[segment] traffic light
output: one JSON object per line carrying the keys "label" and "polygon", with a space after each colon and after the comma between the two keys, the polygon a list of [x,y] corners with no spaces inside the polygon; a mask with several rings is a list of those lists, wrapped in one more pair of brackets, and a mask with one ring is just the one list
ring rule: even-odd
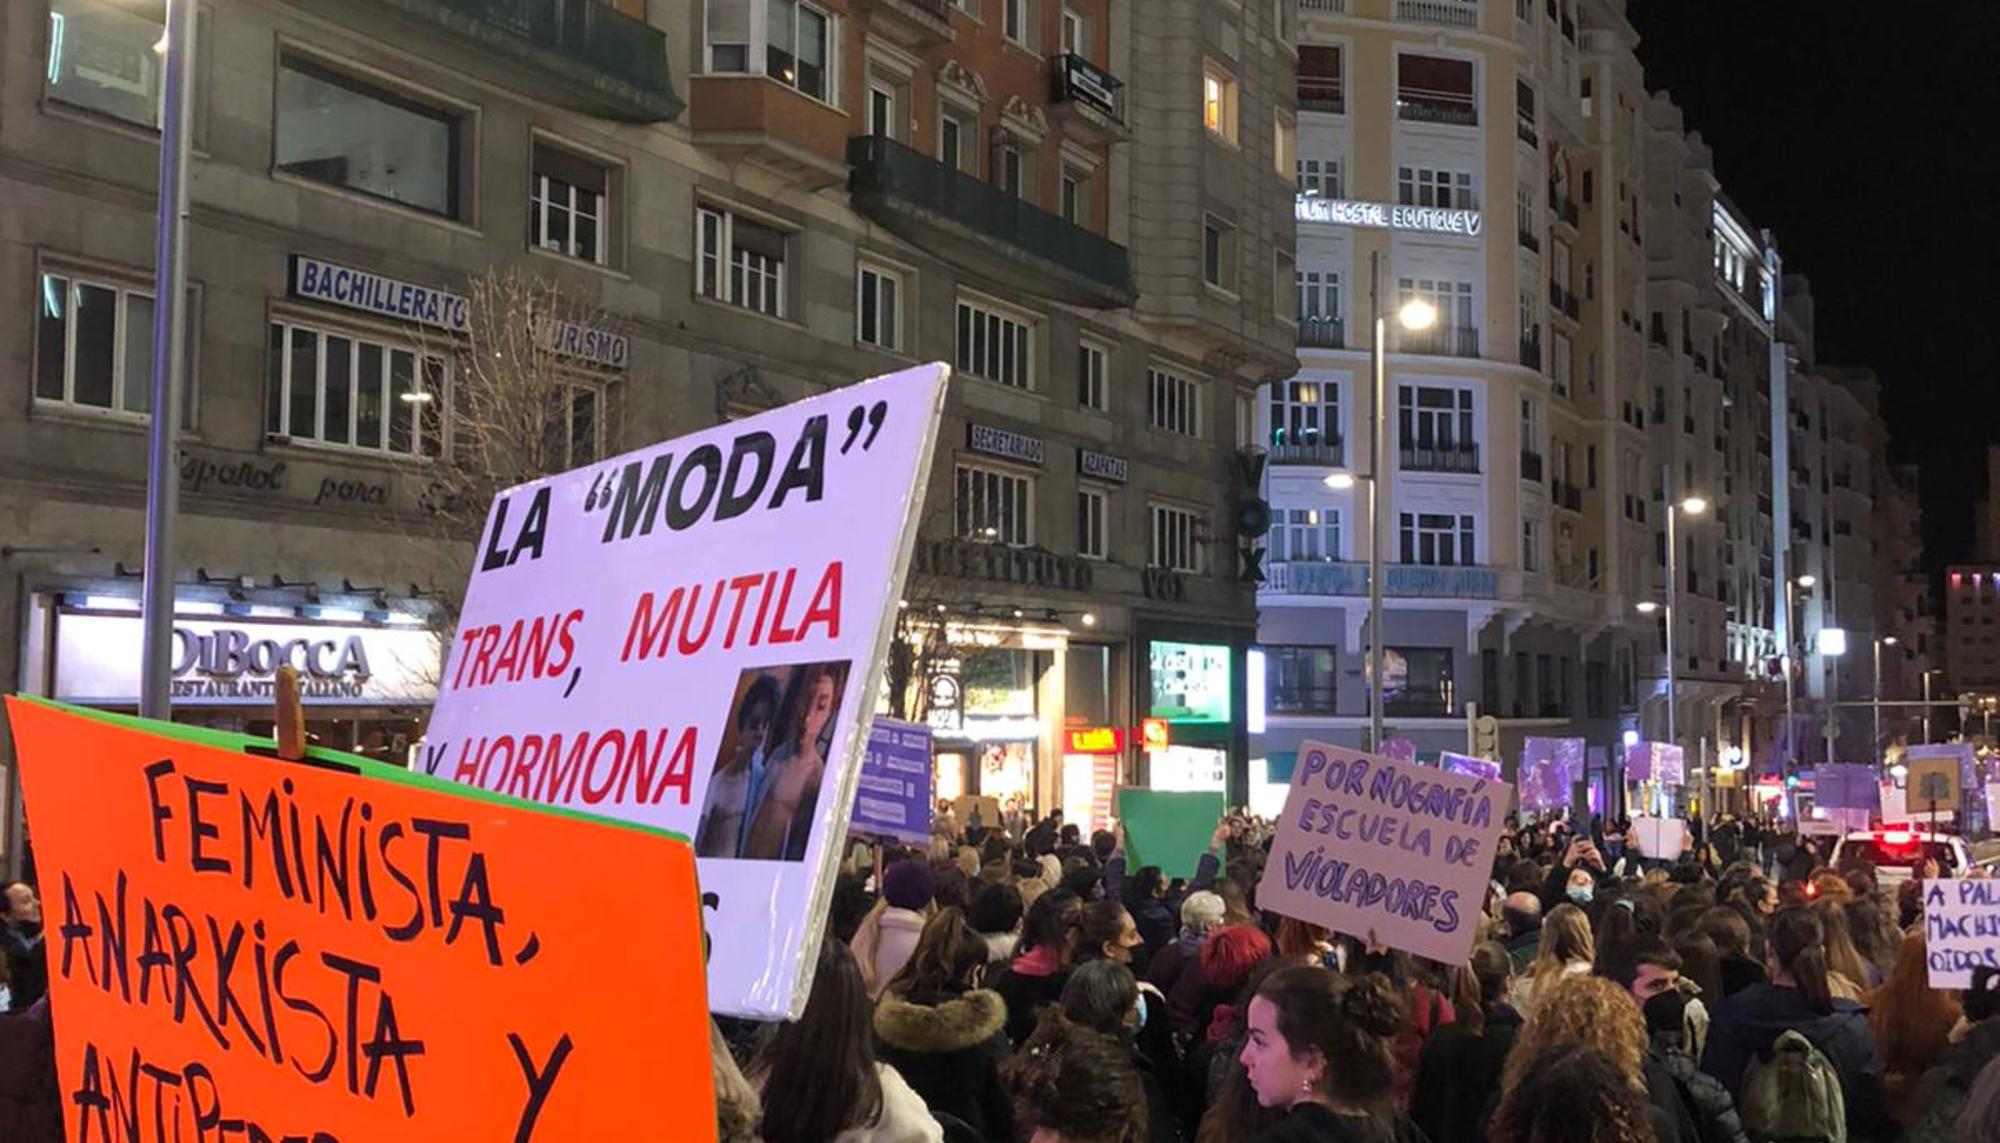
{"label": "traffic light", "polygon": [[1473,720],[1473,754],[1478,757],[1492,761],[1500,761],[1500,751],[1498,735],[1499,729],[1497,719],[1489,715],[1481,715]]}

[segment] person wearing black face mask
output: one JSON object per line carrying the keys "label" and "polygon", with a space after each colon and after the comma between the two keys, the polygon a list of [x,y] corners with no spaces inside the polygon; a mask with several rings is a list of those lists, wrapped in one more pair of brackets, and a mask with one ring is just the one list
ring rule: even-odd
{"label": "person wearing black face mask", "polygon": [[1702,1143],[1748,1143],[1729,1090],[1712,1077],[1700,1071],[1687,1050],[1686,1016],[1692,983],[1680,979],[1680,955],[1660,937],[1637,933],[1607,952],[1599,964],[1599,972],[1625,990],[1641,1008],[1647,1023],[1649,1042],[1645,1068],[1650,1089],[1657,1095],[1668,1080],[1694,1130],[1692,1137],[1683,1129],[1683,1139],[1698,1139]]}

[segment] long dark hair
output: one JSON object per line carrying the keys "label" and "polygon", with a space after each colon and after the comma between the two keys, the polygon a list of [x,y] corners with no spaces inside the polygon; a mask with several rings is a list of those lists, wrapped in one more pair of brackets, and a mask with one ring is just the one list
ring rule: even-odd
{"label": "long dark hair", "polygon": [[808,1004],[800,1020],[780,1024],[750,1068],[763,1081],[764,1111],[758,1135],[766,1143],[823,1143],[847,1130],[877,1124],[883,1111],[883,1095],[873,1052],[872,1003],[856,961],[846,945],[830,937],[823,943]]}
{"label": "long dark hair", "polygon": [[1068,960],[1073,948],[1073,934],[1079,920],[1080,899],[1075,892],[1057,887],[1040,894],[1027,911],[1016,952],[1024,954],[1042,946],[1053,946],[1062,952],[1064,961]]}
{"label": "long dark hair", "polygon": [[1115,901],[1095,901],[1083,908],[1074,955],[1077,963],[1105,959],[1105,946],[1117,941],[1124,930],[1128,912],[1124,905]]}
{"label": "long dark hair", "polygon": [[1139,1143],[1146,1138],[1147,1111],[1143,1085],[1131,1054],[1118,1040],[1075,1024],[1056,1005],[1045,1008],[1034,1033],[1003,1069],[1003,1080],[1015,1102],[1017,1119],[1030,1131],[1045,1128],[1065,1138],[1120,1143]]}
{"label": "long dark hair", "polygon": [[987,964],[989,950],[984,940],[974,931],[958,908],[948,907],[941,910],[926,923],[910,958],[888,983],[887,990],[902,996],[934,993],[970,984],[973,970]]}
{"label": "long dark hair", "polygon": [[1520,1070],[1521,1081],[1507,1089],[1493,1115],[1485,1137],[1492,1143],[1654,1143],[1645,1094],[1628,1081],[1612,1058],[1600,1050],[1574,1044],[1553,1045]]}
{"label": "long dark hair", "polygon": [[1833,1012],[1824,930],[1820,920],[1808,906],[1789,906],[1779,910],[1774,916],[1770,935],[1771,953],[1778,965],[1791,976],[1814,1010],[1822,1014]]}
{"label": "long dark hair", "polygon": [[1347,1104],[1369,1110],[1379,1121],[1393,1110],[1394,1064],[1387,1040],[1403,1025],[1404,1007],[1388,981],[1377,973],[1355,976],[1336,975],[1317,966],[1290,966],[1271,972],[1254,994],[1276,1008],[1278,1029],[1294,1057],[1309,1049],[1319,1049],[1325,1060],[1323,1084],[1325,1093]]}

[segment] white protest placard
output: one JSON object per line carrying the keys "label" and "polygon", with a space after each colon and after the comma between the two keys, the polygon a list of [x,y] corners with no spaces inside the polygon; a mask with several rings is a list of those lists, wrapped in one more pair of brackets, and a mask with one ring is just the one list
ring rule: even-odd
{"label": "white protest placard", "polygon": [[1963,989],[1970,987],[1973,969],[1982,966],[2000,967],[2000,881],[1988,879],[1933,879],[1923,883],[1928,983],[1933,988]]}
{"label": "white protest placard", "polygon": [[1634,819],[1633,828],[1638,838],[1641,855],[1649,859],[1667,861],[1678,860],[1685,847],[1685,821],[1675,818],[1642,817]]}
{"label": "white protest placard", "polygon": [[1449,965],[1464,962],[1477,935],[1497,839],[1514,793],[1508,784],[1309,741],[1301,746],[1292,785],[1257,895],[1259,906],[1355,937],[1373,935],[1383,944]]}
{"label": "white protest placard", "polygon": [[694,840],[710,940],[709,994],[715,1012],[757,1017],[797,1017],[807,993],[895,613],[914,539],[949,369],[932,364],[889,375],[508,490],[492,504],[421,758],[426,772],[486,789],[666,828]]}

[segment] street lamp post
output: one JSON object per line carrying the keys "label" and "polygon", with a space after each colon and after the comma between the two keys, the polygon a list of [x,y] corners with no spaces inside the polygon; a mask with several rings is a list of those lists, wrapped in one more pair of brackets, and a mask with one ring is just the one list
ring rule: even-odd
{"label": "street lamp post", "polygon": [[1931,679],[1937,670],[1928,668],[1922,672],[1922,696],[1924,704],[1922,709],[1921,720],[1922,741],[1926,744],[1931,743],[1931,712],[1932,688]]}
{"label": "street lamp post", "polygon": [[1803,574],[1785,582],[1787,627],[1786,644],[1782,649],[1782,665],[1785,688],[1785,753],[1782,761],[1781,778],[1789,778],[1796,771],[1796,729],[1794,704],[1795,686],[1793,675],[1794,650],[1801,642],[1797,634],[1802,625],[1798,617],[1795,598],[1796,590],[1811,590],[1816,584],[1816,577],[1810,574]]}
{"label": "street lamp post", "polygon": [[1677,745],[1676,709],[1677,697],[1677,667],[1675,641],[1677,623],[1676,612],[1678,586],[1677,537],[1677,517],[1681,514],[1696,516],[1706,512],[1707,501],[1699,496],[1689,496],[1678,502],[1668,499],[1666,503],[1666,583],[1664,604],[1649,600],[1637,604],[1639,612],[1650,614],[1662,610],[1665,623],[1664,647],[1667,685],[1665,730],[1667,743]]}
{"label": "street lamp post", "polygon": [[1817,649],[1827,667],[1827,716],[1824,728],[1826,754],[1824,759],[1829,765],[1834,762],[1835,740],[1837,736],[1838,704],[1837,698],[1838,680],[1836,660],[1844,655],[1848,649],[1847,632],[1844,628],[1822,626],[1817,633]]}
{"label": "street lamp post", "polygon": [[1898,645],[1898,638],[1893,635],[1877,637],[1873,642],[1873,696],[1872,700],[1873,740],[1873,749],[1880,759],[1883,751],[1881,719],[1882,683],[1882,647]]}
{"label": "street lamp post", "polygon": [[[1380,750],[1383,739],[1386,697],[1384,688],[1383,573],[1385,541],[1382,510],[1388,446],[1386,359],[1386,324],[1381,295],[1381,253],[1372,251],[1370,283],[1373,343],[1371,353],[1373,408],[1367,502],[1369,511],[1369,590],[1370,750]],[[1414,298],[1400,307],[1397,320],[1404,329],[1418,331],[1430,328],[1439,318],[1435,306],[1420,298]],[[1331,487],[1352,487],[1354,477],[1350,474],[1336,474],[1325,481]]]}

